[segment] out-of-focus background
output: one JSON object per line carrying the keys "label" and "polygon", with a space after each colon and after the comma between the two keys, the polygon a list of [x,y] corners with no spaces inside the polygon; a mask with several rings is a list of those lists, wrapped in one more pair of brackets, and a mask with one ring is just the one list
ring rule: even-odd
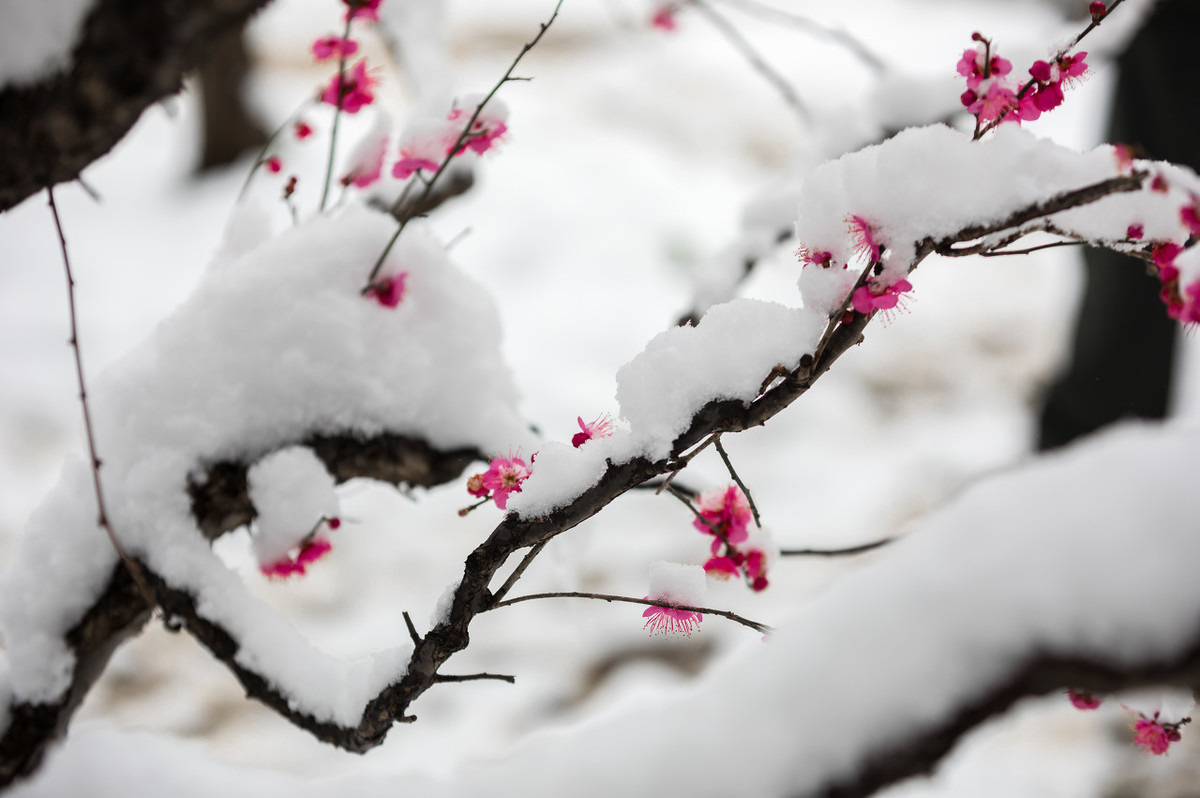
{"label": "out-of-focus background", "polygon": [[[921,80],[924,89],[885,91],[880,76],[833,39],[717,6],[791,82],[811,110],[805,125],[720,33],[698,15],[682,12],[673,33],[654,29],[642,0],[567,0],[555,26],[517,72],[534,80],[506,85],[500,96],[512,109],[505,143],[478,164],[475,187],[431,218],[457,262],[494,293],[505,327],[504,351],[525,396],[524,411],[550,439],[569,439],[576,421],[614,410],[614,371],[690,307],[694,284],[720,250],[738,237],[745,203],[799,164],[852,145],[884,116],[933,121],[958,102],[956,63],[978,29],[1014,59],[1044,57],[1069,29],[1052,3],[893,0],[777,1],[776,6],[849,31],[888,65],[887,77]],[[727,446],[777,541],[784,547],[843,547],[890,536],[975,478],[1030,457],[1039,393],[1065,354],[1080,278],[1074,252],[1054,250],[1018,259],[928,261],[916,273],[914,301],[888,325],[879,324],[812,392],[767,427],[728,439]],[[488,682],[438,687],[414,706],[419,723],[396,728],[382,747],[361,758],[324,746],[245,698],[235,680],[189,639],[152,627],[119,652],[73,724],[72,736],[136,729],[199,742],[213,759],[316,777],[346,773],[447,772],[464,761],[497,754],[528,731],[593,715],[621,696],[683,680],[758,636],[711,617],[691,639],[650,639],[638,608],[566,601],[526,603],[481,618],[452,670],[513,673],[516,686]],[[148,110],[132,133],[84,174],[102,201],[71,185],[57,195],[77,276],[82,341],[89,375],[99,375],[187,296],[219,242],[253,157],[199,174],[199,89],[193,82],[181,95]],[[268,584],[257,577],[244,531],[219,542],[221,553],[320,646],[343,656],[363,655],[404,641],[403,609],[423,627],[465,556],[500,518],[491,506],[459,519],[455,511],[469,501],[463,481],[409,497],[391,488],[354,483],[341,488],[346,519],[331,554],[300,581]],[[67,330],[65,287],[50,213],[39,195],[0,218],[0,558],[54,480],[64,455],[84,446]],[[1084,715],[1056,696],[1029,702],[970,736],[934,776],[897,788],[896,795],[1192,796],[1200,767],[1191,735],[1167,758],[1149,758],[1128,744],[1130,718],[1117,706]],[[651,561],[702,562],[708,552],[685,507],[667,497],[633,494],[553,544],[524,579],[521,590],[589,590],[641,596]],[[246,33],[254,61],[245,100],[267,130],[279,124],[329,79],[330,67],[312,63],[309,42],[341,28],[337,0],[275,0]],[[457,94],[488,90],[553,8],[551,0],[450,0],[446,5],[448,83]],[[763,595],[733,584],[710,588],[709,602],[769,623],[799,606],[862,559],[781,561]],[[1113,75],[1098,59],[1093,74],[1032,130],[1078,148],[1100,142]],[[250,195],[271,200],[296,173],[302,203],[318,189],[331,117],[319,109],[305,115],[318,134],[306,141],[280,138],[281,174],[256,176]],[[381,70],[380,104],[401,127],[419,102],[380,40],[367,38],[367,55]],[[797,265],[787,245],[763,261],[744,293],[795,305]],[[1176,404],[1180,414],[1197,414],[1195,356],[1189,339]],[[686,484],[704,490],[728,479],[715,455],[688,468]],[[343,127],[344,141],[364,132],[364,119]]]}

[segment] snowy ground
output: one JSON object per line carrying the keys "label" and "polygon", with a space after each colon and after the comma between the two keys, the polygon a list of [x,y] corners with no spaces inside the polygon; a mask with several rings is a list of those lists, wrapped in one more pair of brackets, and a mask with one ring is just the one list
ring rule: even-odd
{"label": "snowy ground", "polygon": [[[735,233],[742,204],[812,139],[773,92],[698,18],[670,36],[644,28],[644,8],[629,0],[569,0],[559,23],[520,71],[537,79],[505,88],[512,136],[501,152],[485,160],[476,189],[432,220],[445,239],[470,229],[452,253],[457,262],[496,294],[505,326],[504,350],[525,397],[524,410],[551,438],[569,437],[576,418],[613,410],[614,371],[689,306],[692,274]],[[874,329],[812,393],[767,427],[729,440],[730,452],[783,547],[842,547],[891,535],[973,479],[1028,457],[1037,392],[1063,353],[1078,279],[1073,261],[1052,253],[1022,260],[929,262],[918,271],[912,311]],[[180,749],[127,731],[146,730],[202,741],[205,757],[305,777],[451,771],[460,762],[495,754],[532,729],[592,715],[633,692],[686,678],[758,636],[711,618],[687,641],[647,640],[636,608],[568,602],[524,604],[480,620],[454,669],[516,673],[517,685],[475,684],[435,689],[413,708],[421,722],[396,729],[385,745],[361,758],[323,746],[242,697],[234,680],[188,639],[152,629],[121,651],[75,721],[66,756],[48,767],[83,777],[101,772],[112,745],[170,762]],[[77,187],[63,187],[58,198],[79,283],[80,319],[88,372],[94,375],[142,338],[188,294],[215,248],[248,164],[195,180],[195,108],[186,95],[148,111],[136,130],[86,176],[104,199],[96,205]],[[467,495],[457,483],[410,499],[390,489],[351,484],[344,489],[347,523],[329,559],[300,583],[259,587],[322,647],[340,655],[363,654],[405,640],[401,609],[422,624],[468,552],[499,518],[491,507],[459,520]],[[55,479],[64,453],[82,449],[57,241],[43,198],[34,198],[0,219],[0,555]],[[1150,763],[1116,739],[1125,715],[1082,716],[1056,698],[1023,703],[1008,719],[972,735],[933,781],[899,786],[892,795],[1097,796],[1112,779],[1188,768],[1186,751]],[[706,552],[683,507],[665,497],[629,496],[551,547],[522,583],[525,590],[585,590],[642,595],[650,561],[699,562]],[[824,3],[796,1],[790,7],[844,23],[887,60],[927,76],[949,75],[973,29],[1033,51],[1058,29],[1039,4],[845,1],[832,16]],[[325,32],[337,14],[316,0],[278,0],[255,30],[266,63],[251,92],[269,118],[280,120],[323,79],[303,54],[306,41]],[[449,17],[458,87],[486,90],[551,8],[539,0],[457,0]],[[747,25],[768,54],[785,66],[819,118],[848,128],[872,87],[871,75],[834,46],[791,31]],[[790,561],[778,565],[769,591],[755,596],[736,586],[709,593],[709,602],[767,622],[809,599],[856,564]],[[1098,140],[1108,79],[1101,73],[1035,130],[1081,148]],[[795,261],[783,250],[750,282],[749,295],[795,302]],[[724,470],[714,457],[689,468],[688,481],[704,488],[721,482]],[[233,535],[219,545],[228,560],[253,573],[246,536]],[[386,100],[401,119],[407,103],[398,76],[389,73]],[[316,183],[313,152],[293,155]],[[1197,413],[1196,391],[1184,391],[1179,410]]]}

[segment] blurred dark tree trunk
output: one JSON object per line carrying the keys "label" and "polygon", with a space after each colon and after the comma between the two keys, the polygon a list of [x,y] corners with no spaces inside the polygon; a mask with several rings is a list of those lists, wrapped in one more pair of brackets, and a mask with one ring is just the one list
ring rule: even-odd
{"label": "blurred dark tree trunk", "polygon": [[202,171],[234,162],[244,151],[261,147],[267,139],[266,133],[248,110],[243,95],[243,89],[252,63],[245,42],[244,26],[228,31],[212,43],[208,55],[198,71],[203,108],[202,153],[198,169]]}

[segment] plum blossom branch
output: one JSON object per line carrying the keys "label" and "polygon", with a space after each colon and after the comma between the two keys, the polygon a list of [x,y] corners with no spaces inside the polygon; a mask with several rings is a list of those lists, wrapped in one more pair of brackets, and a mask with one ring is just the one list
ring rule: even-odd
{"label": "plum blossom branch", "polygon": [[[339,47],[338,56],[338,71],[336,81],[336,103],[330,136],[329,151],[322,192],[318,210],[322,213],[325,209],[332,180],[339,124],[345,99],[344,95],[346,71],[346,65],[349,54]],[[353,13],[347,13],[342,38],[343,42],[349,39],[352,20],[356,17]]]}
{"label": "plum blossom branch", "polygon": [[97,523],[104,530],[116,552],[135,583],[148,607],[153,608],[157,606],[157,601],[139,565],[128,553],[117,537],[112,527],[106,506],[100,473],[102,462],[98,454],[87,394],[77,320],[75,297],[75,284],[70,263],[65,235],[52,187],[47,187],[48,203],[52,214],[60,246],[66,280],[71,335],[69,341],[73,351],[77,382],[89,454],[90,467],[98,514]]}
{"label": "plum blossom branch", "polygon": [[525,601],[554,598],[581,598],[599,600],[610,602],[621,602],[653,607],[660,607],[694,613],[715,615],[735,622],[762,634],[767,634],[772,630],[769,626],[743,617],[728,611],[686,605],[648,599],[639,599],[617,595],[570,591],[532,594],[521,596],[496,603],[489,609],[496,609]]}
{"label": "plum blossom branch", "polygon": [[[540,41],[556,20],[564,0],[558,0],[550,17],[539,25],[539,31],[530,41],[524,44],[501,78],[476,106],[454,143],[449,149],[434,173],[424,184],[423,190],[412,203],[416,208],[420,208],[426,204],[434,187],[457,153],[461,151],[464,144],[472,134],[472,130],[484,108],[505,84],[526,79],[513,77],[512,73],[521,61]],[[385,260],[413,216],[405,216],[377,259],[368,276],[366,286],[363,290],[364,295],[374,282]],[[391,210],[394,215],[399,208],[402,200],[397,200]]]}

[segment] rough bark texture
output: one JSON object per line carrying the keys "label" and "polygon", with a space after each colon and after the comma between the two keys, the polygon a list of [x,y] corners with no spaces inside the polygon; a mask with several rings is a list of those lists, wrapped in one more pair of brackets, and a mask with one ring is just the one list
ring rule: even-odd
{"label": "rough bark texture", "polygon": [[97,0],[73,53],[71,70],[30,86],[0,88],[0,211],[9,209],[45,187],[75,179],[86,166],[104,154],[134,125],[144,108],[181,89],[183,74],[200,63],[210,45],[228,31],[235,30],[269,0]]}

